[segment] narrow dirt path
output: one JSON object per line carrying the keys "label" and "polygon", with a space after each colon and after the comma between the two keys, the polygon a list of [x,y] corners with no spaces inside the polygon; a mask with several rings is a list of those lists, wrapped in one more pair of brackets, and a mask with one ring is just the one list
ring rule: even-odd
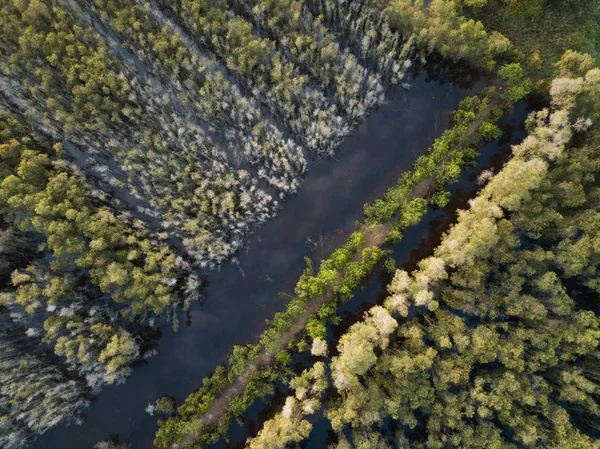
{"label": "narrow dirt path", "polygon": [[[262,354],[260,358],[249,366],[247,370],[240,374],[235,382],[224,388],[214,401],[208,412],[196,418],[195,421],[198,428],[211,424],[216,424],[226,412],[230,399],[242,393],[246,387],[248,376],[257,371],[259,367],[273,363],[276,350],[285,349],[291,340],[303,332],[306,323],[319,306],[333,297],[333,286],[330,286],[326,292],[320,296],[307,301],[305,312],[300,315],[292,325],[289,331],[282,335],[275,351]],[[395,212],[392,218],[381,224],[363,230],[365,237],[365,248],[377,246],[382,246],[388,233],[402,216],[402,210]],[[493,108],[499,104],[501,95],[496,95],[486,111],[469,127],[464,135],[448,154],[446,161],[456,152],[464,148],[469,139],[488,118]],[[413,199],[418,197],[425,198],[433,186],[434,177],[430,176],[414,187],[411,195]],[[169,449],[180,449],[187,443],[197,440],[200,433],[196,431],[185,436],[180,443],[170,444]],[[362,254],[358,250],[351,261],[358,261]],[[340,270],[340,276],[344,275],[344,270]]]}
{"label": "narrow dirt path", "polygon": [[[319,306],[332,298],[333,294],[333,285],[323,295],[307,300],[306,309],[294,322],[289,331],[280,337],[276,350],[268,353],[263,353],[259,359],[253,363],[231,384],[223,389],[214,401],[208,412],[196,418],[196,425],[200,428],[204,426],[217,423],[227,410],[230,399],[242,394],[247,384],[247,377],[255,372],[262,366],[268,366],[274,362],[276,351],[287,348],[289,342],[302,333],[308,320],[315,312]],[[395,214],[393,218],[382,224],[369,228],[365,232],[365,248],[382,245],[388,232],[393,228],[394,224],[401,216],[400,212]],[[174,443],[168,447],[174,449],[185,447],[185,444],[197,440],[199,435],[197,431],[185,436],[180,443]],[[356,261],[360,260],[361,252],[357,251],[351,261]],[[344,275],[344,270],[340,270],[340,276]]]}

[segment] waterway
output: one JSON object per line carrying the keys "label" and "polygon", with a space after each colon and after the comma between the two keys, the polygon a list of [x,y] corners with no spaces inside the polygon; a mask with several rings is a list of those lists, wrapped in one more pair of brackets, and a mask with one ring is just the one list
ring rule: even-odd
{"label": "waterway", "polygon": [[[482,186],[478,181],[479,174],[484,170],[492,170],[495,175],[511,155],[511,146],[520,142],[527,135],[523,126],[526,115],[534,109],[524,102],[519,102],[514,109],[504,116],[499,123],[504,135],[499,139],[482,146],[474,166],[463,171],[458,182],[451,186],[452,199],[444,208],[429,209],[419,224],[408,229],[401,241],[391,248],[393,252],[392,256],[396,262],[396,267],[410,271],[416,268],[418,261],[431,255],[440,242],[443,235],[456,220],[459,209],[467,209],[469,200],[475,197]],[[376,304],[381,304],[388,295],[387,287],[393,275],[381,268],[365,282],[364,288],[355,294],[353,298],[338,308],[338,315],[343,319],[337,326],[330,326],[328,333],[328,344],[331,356],[336,354],[335,345],[350,326],[360,320],[364,312]],[[244,449],[247,437],[254,437],[260,429],[264,421],[281,409],[288,391],[286,386],[279,382],[273,395],[255,401],[246,414],[242,424],[234,424],[229,432],[230,443],[220,441],[206,449]],[[325,449],[336,440],[328,420],[319,414],[312,417],[313,430],[303,446],[304,449]],[[297,373],[309,366],[305,357],[301,355],[295,359]]]}
{"label": "waterway", "polygon": [[[87,410],[85,422],[79,426],[69,427],[59,426],[46,432],[32,445],[32,449],[91,449],[95,443],[117,434],[122,442],[130,443],[133,449],[151,449],[157,418],[145,412],[147,404],[166,394],[174,397],[179,404],[190,393],[201,385],[202,379],[211,373],[218,364],[224,363],[232,345],[253,341],[265,327],[265,320],[286,306],[288,298],[280,292],[293,292],[295,283],[305,267],[304,256],[317,261],[326,256],[354,230],[356,221],[361,219],[363,204],[382,195],[448,125],[450,113],[464,97],[479,92],[485,84],[471,71],[447,65],[431,64],[415,69],[409,77],[410,89],[399,88],[380,109],[372,114],[339,148],[335,159],[312,163],[298,194],[284,203],[277,217],[256,231],[247,247],[238,256],[239,264],[229,264],[220,271],[206,274],[208,285],[203,292],[203,303],[193,305],[187,315],[181,315],[181,327],[176,333],[167,325],[163,326],[157,355],[135,369],[125,385],[106,387]],[[369,288],[359,295],[371,294]],[[403,241],[415,241],[407,236]]]}

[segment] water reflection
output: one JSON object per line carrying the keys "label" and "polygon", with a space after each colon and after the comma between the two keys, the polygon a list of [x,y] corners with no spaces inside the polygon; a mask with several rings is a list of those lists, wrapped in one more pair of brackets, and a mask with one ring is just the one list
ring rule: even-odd
{"label": "water reflection", "polygon": [[[452,199],[443,209],[429,210],[418,225],[409,229],[402,240],[392,248],[397,267],[412,271],[419,260],[432,254],[434,248],[440,243],[442,234],[456,221],[458,210],[468,208],[468,201],[475,196],[481,187],[477,181],[478,175],[483,169],[491,169],[495,173],[499,170],[510,155],[510,146],[521,141],[526,135],[523,125],[526,115],[534,108],[521,102],[501,120],[500,125],[504,134],[499,140],[483,146],[475,166],[463,172],[459,181],[451,187]],[[342,319],[341,323],[329,330],[329,357],[337,355],[336,346],[341,335],[369,309],[376,304],[381,304],[387,296],[386,288],[391,280],[391,274],[379,269],[366,283],[365,288],[356,294],[352,300],[341,305],[338,312]],[[288,391],[286,386],[278,384],[274,394],[255,402],[248,411],[242,424],[234,424],[229,432],[230,444],[222,442],[212,445],[207,449],[243,449],[247,437],[254,437],[264,422],[272,417],[275,412],[281,409]],[[309,438],[301,446],[306,449],[323,449],[336,440],[328,420],[317,414],[313,419],[314,426]],[[308,357],[296,359],[296,372],[300,372],[304,368],[309,366]]]}
{"label": "water reflection", "polygon": [[151,449],[157,419],[144,412],[146,405],[165,394],[175,397],[179,404],[219,364],[224,362],[232,345],[252,341],[264,328],[266,319],[285,306],[288,300],[278,292],[291,292],[305,265],[304,256],[319,259],[341,243],[354,230],[355,222],[361,218],[363,204],[382,195],[447,126],[449,114],[464,97],[482,89],[483,85],[470,69],[454,69],[444,62],[438,61],[423,69],[413,71],[410,89],[397,91],[380,110],[372,114],[340,148],[335,159],[311,164],[304,183],[297,196],[284,203],[278,217],[259,229],[239,258],[239,265],[231,264],[216,272],[207,275],[208,284],[203,304],[195,304],[187,314],[181,313],[180,322],[188,324],[175,333],[167,325],[163,329],[157,355],[146,364],[137,368],[125,385],[106,388],[88,410],[86,422],[80,427],[58,427],[47,432],[33,445],[33,449],[88,449],[114,432],[136,449]]}

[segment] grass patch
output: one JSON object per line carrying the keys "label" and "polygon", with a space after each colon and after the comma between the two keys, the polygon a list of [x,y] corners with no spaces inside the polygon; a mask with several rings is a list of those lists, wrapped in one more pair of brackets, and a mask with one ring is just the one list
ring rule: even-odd
{"label": "grass patch", "polygon": [[574,50],[589,54],[600,64],[600,2],[596,0],[528,0],[524,1],[498,0],[488,0],[487,5],[477,10],[465,10],[466,14],[482,22],[488,31],[498,31],[507,36],[522,59],[522,63],[536,83],[536,90],[547,88],[554,71],[554,65],[561,57],[566,50]]}

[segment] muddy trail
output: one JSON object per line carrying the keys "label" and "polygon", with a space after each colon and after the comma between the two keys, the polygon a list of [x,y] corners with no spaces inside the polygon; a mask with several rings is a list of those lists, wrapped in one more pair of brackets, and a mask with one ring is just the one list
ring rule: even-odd
{"label": "muddy trail", "polygon": [[[502,118],[500,125],[504,132],[504,136],[497,141],[484,145],[477,160],[477,165],[462,172],[459,182],[451,187],[452,201],[442,209],[429,209],[420,223],[407,231],[403,239],[391,248],[398,268],[409,270],[415,269],[418,261],[430,255],[439,243],[443,234],[454,223],[460,209],[468,208],[468,201],[475,197],[482,186],[477,177],[483,170],[491,170],[495,173],[499,170],[510,155],[510,145],[517,143],[526,135],[521,125],[530,109],[521,101],[514,110]],[[342,323],[330,327],[328,342],[331,354],[335,355],[337,342],[350,326],[359,320],[365,312],[375,304],[381,304],[387,296],[387,286],[392,276],[380,267],[370,277],[364,289],[356,293],[353,299],[339,306],[338,312],[342,319]],[[277,411],[285,399],[287,387],[280,383],[274,393],[265,398],[257,399],[244,417],[242,424],[232,424],[228,436],[232,443],[226,444],[222,441],[207,447],[211,449],[241,449],[245,447],[246,438],[255,436],[263,423]],[[307,440],[306,449],[321,449],[331,443],[328,421],[321,416],[317,418],[311,435]],[[305,355],[296,356],[294,369],[298,372],[310,365],[309,361]],[[393,219],[373,229],[373,242],[382,243],[383,239],[375,236],[377,232],[389,227]],[[422,193],[429,187],[423,182],[413,193]]]}
{"label": "muddy trail", "polygon": [[310,165],[302,189],[282,207],[276,218],[258,229],[249,243],[237,256],[237,261],[206,275],[207,282],[201,294],[202,300],[178,316],[181,326],[178,331],[173,331],[169,323],[160,324],[161,336],[157,354],[135,368],[126,384],[106,388],[88,408],[84,425],[67,428],[59,426],[46,432],[32,445],[33,449],[61,448],[66,449],[92,448],[97,442],[118,434],[121,441],[131,444],[134,449],[148,449],[152,447],[158,417],[147,414],[143,409],[162,395],[171,395],[179,404],[219,365],[226,362],[228,352],[233,345],[242,345],[255,340],[266,327],[265,320],[286,306],[288,299],[278,292],[292,292],[298,278],[306,267],[304,257],[310,257],[316,266],[323,257],[342,244],[355,229],[356,220],[361,218],[364,204],[382,196],[432,143],[448,125],[449,114],[464,97],[479,93],[484,86],[479,74],[468,68],[431,60],[426,66],[415,67],[408,80],[412,88],[397,90],[380,109],[372,114],[343,144],[337,159],[320,161]]}
{"label": "muddy trail", "polygon": [[[246,387],[248,376],[260,369],[274,363],[276,352],[288,348],[288,344],[302,334],[308,320],[322,303],[334,300],[334,287],[330,286],[324,294],[318,297],[309,299],[306,305],[306,309],[291,325],[289,331],[279,335],[277,347],[272,351],[265,352],[230,384],[218,394],[209,410],[204,414],[193,419],[195,428],[217,424],[227,411],[228,405],[232,398],[243,393]],[[400,209],[387,221],[378,225],[359,227],[365,236],[365,248],[374,247],[387,248],[384,242],[389,232],[402,217],[403,213]],[[448,153],[445,159],[448,161],[452,159],[453,155],[462,150],[468,145],[470,139],[477,131],[482,124],[488,120],[492,111],[503,100],[500,92],[477,120],[470,126],[465,134],[459,141]],[[434,176],[430,176],[414,187],[409,200],[419,198],[427,199],[433,190],[434,182]],[[177,449],[198,439],[200,433],[194,432],[185,436],[180,444],[172,444],[169,449]],[[361,259],[361,251],[356,251],[352,259],[353,263]],[[343,279],[346,270],[338,271],[339,279]],[[378,271],[379,263],[372,271]]]}

